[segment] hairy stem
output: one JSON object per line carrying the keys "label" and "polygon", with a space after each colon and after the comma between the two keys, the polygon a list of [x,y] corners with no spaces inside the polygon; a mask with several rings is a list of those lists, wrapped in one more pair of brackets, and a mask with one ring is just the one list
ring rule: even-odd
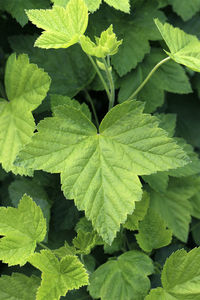
{"label": "hairy stem", "polygon": [[99,122],[98,118],[94,105],[91,97],[90,96],[90,95],[86,89],[84,89],[85,96],[87,101],[90,103],[92,110],[95,120],[97,127],[98,129],[99,127]]}
{"label": "hairy stem", "polygon": [[106,72],[110,87],[110,93],[109,106],[109,110],[114,106],[115,96],[115,89],[114,82],[112,74],[112,71],[110,67],[110,59],[108,55],[107,59],[107,63],[105,58],[102,59],[105,66],[105,68]]}
{"label": "hairy stem", "polygon": [[170,60],[170,57],[168,57],[164,59],[157,64],[155,66],[150,72],[143,82],[140,85],[131,95],[128,99],[129,100],[133,100],[134,97],[139,93],[149,80],[158,68],[163,64],[169,60]]}
{"label": "hairy stem", "polygon": [[95,62],[91,56],[87,54],[88,57],[93,66],[103,85],[109,99],[110,101],[110,94],[109,89],[106,82],[103,77],[98,67]]}
{"label": "hairy stem", "polygon": [[47,246],[40,242],[37,244],[42,248],[48,250],[50,250]]}

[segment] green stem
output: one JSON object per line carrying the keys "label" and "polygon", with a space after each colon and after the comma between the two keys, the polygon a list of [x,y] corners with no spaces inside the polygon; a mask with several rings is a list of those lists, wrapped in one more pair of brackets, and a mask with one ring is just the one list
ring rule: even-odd
{"label": "green stem", "polygon": [[95,62],[91,56],[87,54],[87,55],[95,70],[104,87],[108,97],[110,100],[110,94],[109,89],[106,82],[103,77],[98,67]]}
{"label": "green stem", "polygon": [[110,66],[110,64],[109,55],[107,59],[108,63],[106,62],[105,58],[102,59],[105,66],[105,68],[108,80],[109,80],[110,88],[110,93],[109,106],[109,110],[114,106],[115,96],[115,89],[114,82],[111,69]]}
{"label": "green stem", "polygon": [[156,65],[151,71],[145,79],[141,84],[131,95],[128,99],[129,100],[131,100],[139,93],[149,80],[157,69],[163,64],[169,60],[170,60],[170,57],[168,57],[164,59],[157,64]]}
{"label": "green stem", "polygon": [[85,96],[87,101],[90,103],[93,113],[97,127],[99,128],[99,122],[98,118],[94,105],[91,97],[90,96],[90,95],[86,89],[84,89]]}
{"label": "green stem", "polygon": [[42,248],[48,250],[50,250],[47,246],[40,242],[37,244]]}

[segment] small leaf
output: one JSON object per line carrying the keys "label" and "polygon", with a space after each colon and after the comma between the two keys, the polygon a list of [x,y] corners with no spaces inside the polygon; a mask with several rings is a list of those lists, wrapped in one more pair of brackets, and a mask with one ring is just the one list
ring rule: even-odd
{"label": "small leaf", "polygon": [[0,207],[0,235],[3,235],[4,237],[0,239],[0,259],[4,262],[9,264],[10,266],[19,264],[22,266],[28,261],[29,257],[33,254],[36,247],[36,243],[41,242],[44,240],[46,233],[46,223],[41,210],[30,197],[24,195],[20,201],[18,208],[14,208],[10,207],[6,208],[4,207]]}
{"label": "small leaf", "polygon": [[117,260],[111,260],[102,265],[91,275],[90,280],[89,291],[91,296],[96,299],[101,298],[101,300],[121,300],[144,299],[144,297],[147,293],[150,286],[150,282],[147,276],[153,273],[153,265],[151,260],[148,256],[141,252],[137,251],[128,251],[117,258]]}
{"label": "small leaf", "polygon": [[83,51],[90,55],[102,58],[106,57],[108,55],[113,55],[117,53],[118,51],[119,46],[122,44],[122,40],[118,41],[115,34],[113,32],[113,27],[111,24],[110,27],[106,30],[102,32],[100,38],[96,38],[96,44],[91,41],[89,37],[84,36],[84,35],[80,37],[80,41]]}
{"label": "small leaf", "polygon": [[166,225],[164,221],[154,210],[150,209],[149,208],[148,212],[144,218],[140,223],[139,221],[139,229],[138,227],[139,232],[136,236],[137,241],[142,250],[147,251],[145,252],[150,252],[154,249],[157,249],[166,246],[171,243],[172,237],[172,231],[168,229],[166,229]]}
{"label": "small leaf", "polygon": [[0,277],[0,299],[3,300],[34,300],[36,299],[36,295],[37,289],[40,284],[40,279],[34,276],[29,277],[24,275],[25,274],[17,273],[12,273],[12,275],[11,276],[3,275]]}
{"label": "small leaf", "polygon": [[[84,0],[86,5],[87,5],[89,11],[92,12],[96,11],[99,8],[102,1],[103,0]],[[56,5],[57,5],[61,6],[66,7],[67,3],[68,5],[69,0],[50,0]]]}
{"label": "small leaf", "polygon": [[130,5],[129,0],[104,0],[108,5],[112,6],[116,9],[120,10],[126,13],[129,13],[130,11]]}
{"label": "small leaf", "polygon": [[39,253],[32,255],[29,261],[33,266],[39,269],[42,273],[42,280],[41,285],[38,290],[36,300],[59,300],[61,296],[65,296],[66,293],[70,290],[77,289],[83,286],[88,284],[88,276],[83,266],[79,260],[76,256],[68,255],[64,257],[59,261],[57,257],[49,250],[43,250]]}
{"label": "small leaf", "polygon": [[88,24],[88,10],[84,0],[70,0],[66,7],[66,8],[59,6],[53,6],[53,8],[48,10],[28,10],[27,15],[30,21],[38,27],[43,29],[44,31],[40,37],[35,41],[35,46],[46,49],[53,48],[67,48],[74,44],[78,42],[81,35],[84,34]]}
{"label": "small leaf", "polygon": [[76,253],[80,254],[89,255],[93,247],[95,247],[96,243],[97,238],[98,240],[98,236],[94,231],[92,232],[86,232],[80,229],[79,229],[77,233],[77,235],[73,240],[73,244],[76,249]]}
{"label": "small leaf", "polygon": [[196,72],[200,72],[200,42],[196,36],[185,33],[184,31],[178,28],[176,28],[171,25],[167,23],[163,24],[157,19],[156,18],[155,23],[159,30],[164,40],[169,48],[170,52],[166,51],[165,52],[176,62],[182,64]]}

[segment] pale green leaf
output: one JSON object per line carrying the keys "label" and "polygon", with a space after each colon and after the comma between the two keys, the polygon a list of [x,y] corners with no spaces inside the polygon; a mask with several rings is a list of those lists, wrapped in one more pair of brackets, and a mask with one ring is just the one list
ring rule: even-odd
{"label": "pale green leaf", "polygon": [[[84,0],[86,5],[87,5],[89,11],[93,12],[97,10],[99,8],[102,1],[103,0]],[[61,6],[66,7],[66,6],[69,1],[70,0],[50,0],[56,5],[57,5]]]}
{"label": "pale green leaf", "polygon": [[89,119],[91,120],[91,113],[87,105],[87,104],[84,103],[80,104],[77,100],[69,98],[68,96],[58,95],[54,95],[56,94],[52,95],[51,96],[51,108],[53,112],[54,108],[55,107],[61,105],[66,105],[71,106],[82,111],[88,118]]}
{"label": "pale green leaf", "polygon": [[70,0],[66,7],[66,8],[59,6],[55,6],[51,9],[47,10],[28,10],[27,13],[29,19],[32,23],[38,27],[43,29],[44,31],[40,37],[35,41],[35,46],[46,49],[53,48],[67,48],[74,44],[78,42],[81,35],[84,34],[88,24],[88,10],[84,0]]}
{"label": "pale green leaf", "polygon": [[[179,65],[172,61],[169,61],[159,67],[142,90],[137,94],[137,99],[145,102],[145,112],[152,112],[156,110],[159,106],[163,105],[164,101],[165,91],[167,92],[183,94],[187,94],[192,92],[191,86],[188,78],[183,67]],[[130,96],[139,86],[144,80],[156,64],[167,57],[160,49],[156,48],[152,48],[151,53],[146,56],[143,62],[139,64],[137,68],[121,79],[120,90],[118,96],[118,100],[120,103],[128,99]],[[175,124],[170,122],[167,124]]]}
{"label": "pale green leaf", "polygon": [[0,299],[3,300],[34,300],[36,299],[36,295],[37,289],[40,284],[40,279],[34,276],[28,277],[23,274],[17,273],[12,273],[12,275],[11,276],[3,275],[0,277]]}
{"label": "pale green leaf", "polygon": [[180,147],[170,138],[168,138],[165,131],[159,128],[157,119],[147,114],[143,114],[143,104],[135,101],[128,101],[116,106],[105,116],[100,126],[99,135],[95,127],[81,111],[67,106],[59,106],[54,109],[54,117],[45,119],[39,123],[37,132],[29,145],[25,147],[16,161],[16,164],[55,173],[61,173],[62,189],[67,199],[74,199],[79,210],[85,210],[86,216],[93,224],[94,228],[107,243],[111,243],[120,227],[120,223],[124,223],[128,214],[133,213],[135,202],[140,200],[142,195],[141,184],[137,175],[149,174],[159,171],[182,166],[187,163],[187,157]]}
{"label": "pale green leaf", "polygon": [[120,10],[126,13],[129,13],[130,11],[130,5],[129,0],[104,0],[108,5],[112,6],[116,9]]}
{"label": "pale green leaf", "polygon": [[17,58],[15,54],[12,54],[9,58],[7,62],[5,74],[5,83],[6,93],[9,101],[4,100],[0,102],[0,161],[3,167],[7,172],[11,171],[16,174],[32,175],[32,171],[17,167],[13,165],[13,161],[15,160],[16,156],[21,148],[30,141],[30,139],[34,132],[35,128],[35,123],[31,111],[39,106],[46,95],[50,85],[50,77],[41,69],[40,69],[35,65],[29,63],[28,55],[21,55]]}
{"label": "pale green leaf", "polygon": [[160,193],[152,190],[150,193],[150,207],[154,209],[165,221],[167,225],[172,231],[175,236],[182,241],[185,242],[187,241],[189,230],[189,225],[191,220],[191,216],[192,208],[189,199],[194,195],[195,191],[194,187],[189,184],[187,186],[187,180],[179,180],[171,179],[168,189],[165,191]]}
{"label": "pale green leaf", "polygon": [[18,53],[26,53],[29,55],[31,62],[35,63],[40,67],[44,69],[51,76],[52,82],[50,88],[50,94],[59,94],[71,97],[74,97],[77,93],[85,88],[93,79],[95,75],[94,69],[91,63],[79,45],[75,45],[69,48],[65,49],[47,49],[49,50],[38,48],[33,46],[37,35],[32,36],[28,35],[17,35],[10,38],[10,42],[12,49]]}
{"label": "pale green leaf", "polygon": [[117,258],[117,260],[111,260],[102,265],[91,275],[90,280],[89,291],[92,297],[96,299],[107,300],[121,300],[144,299],[144,297],[147,293],[150,287],[150,282],[147,276],[153,273],[153,265],[151,260],[148,256],[141,252],[137,251],[128,251]]}
{"label": "pale green leaf", "polygon": [[65,295],[69,290],[76,289],[88,284],[88,276],[82,264],[76,256],[68,255],[64,257],[59,261],[57,257],[49,250],[43,250],[39,253],[32,255],[29,261],[33,266],[39,269],[42,273],[42,280],[41,285],[38,290],[36,300],[59,300],[61,296],[65,296]]}
{"label": "pale green leaf", "polygon": [[28,19],[25,13],[25,9],[36,9],[49,8],[49,1],[47,0],[16,0],[0,0],[0,8],[1,10],[5,10],[9,13],[23,26],[28,22]]}
{"label": "pale green leaf", "polygon": [[171,4],[174,12],[175,12],[180,16],[181,16],[184,21],[186,21],[190,19],[194,15],[198,12],[200,11],[200,0],[194,0],[190,1],[186,0],[181,0],[181,6],[179,0],[168,0],[169,4]]}
{"label": "pale green leaf", "polygon": [[150,252],[154,249],[157,249],[166,246],[171,243],[172,237],[172,231],[166,228],[166,226],[165,222],[153,209],[149,209],[143,220],[139,222],[139,226],[138,228],[139,232],[140,233],[136,234],[136,239],[141,249],[145,251],[146,252]]}
{"label": "pale green leaf", "polygon": [[36,243],[44,240],[46,233],[46,223],[41,210],[30,197],[24,195],[20,201],[18,208],[7,207],[0,207],[0,235],[3,235],[4,237],[0,239],[0,259],[4,262],[10,265],[18,265],[16,264],[24,265],[32,254],[33,254],[36,247]]}
{"label": "pale green leaf", "polygon": [[106,30],[102,32],[100,38],[96,38],[96,43],[92,42],[90,38],[84,35],[80,37],[80,41],[83,51],[90,55],[95,56],[100,58],[104,58],[108,55],[113,55],[117,53],[118,51],[119,46],[122,44],[122,40],[118,41],[116,37],[115,33],[113,33],[113,27],[111,24],[110,27]]}
{"label": "pale green leaf", "polygon": [[162,272],[162,281],[163,289],[159,288],[151,291],[150,295],[145,298],[147,300],[180,300],[199,300],[200,290],[199,278],[200,276],[200,248],[195,248],[188,253],[183,249],[179,250],[174,253],[167,259]]}
{"label": "pale green leaf", "polygon": [[139,221],[143,220],[147,212],[149,205],[149,196],[147,192],[145,191],[144,190],[143,195],[141,200],[142,201],[136,202],[135,209],[132,215],[128,215],[126,222],[123,225],[124,228],[134,231],[134,230],[138,230],[138,227]]}
{"label": "pale green leaf", "polygon": [[196,36],[185,33],[184,31],[178,28],[176,28],[171,25],[167,23],[163,24],[157,19],[156,18],[155,22],[164,40],[169,48],[170,52],[166,51],[165,52],[176,62],[182,64],[196,72],[200,72],[200,42]]}
{"label": "pale green leaf", "polygon": [[92,232],[86,232],[80,229],[79,229],[77,233],[77,235],[73,240],[73,244],[76,249],[76,253],[80,254],[89,255],[93,247],[95,247],[96,243],[97,238],[98,240],[98,236],[94,231]]}

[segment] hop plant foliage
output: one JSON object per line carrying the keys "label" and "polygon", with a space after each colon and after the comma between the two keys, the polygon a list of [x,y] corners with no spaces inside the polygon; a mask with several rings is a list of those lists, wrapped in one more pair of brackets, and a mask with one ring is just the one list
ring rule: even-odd
{"label": "hop plant foliage", "polygon": [[200,226],[200,118],[199,86],[200,58],[199,26],[200,0],[154,0],[17,0],[0,0],[0,26],[1,30],[0,49],[0,170],[0,300],[84,300],[185,300],[200,300],[199,266],[200,246],[199,230]]}

